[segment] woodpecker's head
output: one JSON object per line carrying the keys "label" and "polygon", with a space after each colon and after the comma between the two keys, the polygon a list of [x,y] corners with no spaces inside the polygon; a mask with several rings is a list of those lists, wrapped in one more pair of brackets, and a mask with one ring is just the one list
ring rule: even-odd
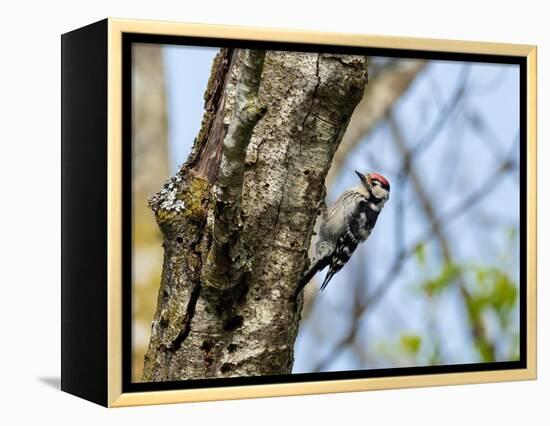
{"label": "woodpecker's head", "polygon": [[371,173],[364,175],[356,171],[356,173],[360,179],[363,185],[371,195],[378,199],[385,201],[389,198],[390,186],[389,182],[381,175],[377,173]]}

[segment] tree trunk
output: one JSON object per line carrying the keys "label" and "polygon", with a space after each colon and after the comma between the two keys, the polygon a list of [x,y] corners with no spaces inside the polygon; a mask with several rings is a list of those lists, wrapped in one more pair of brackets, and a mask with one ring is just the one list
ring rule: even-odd
{"label": "tree trunk", "polygon": [[164,261],[161,283],[149,347],[145,359],[143,381],[200,379],[218,377],[287,374],[292,371],[294,342],[297,332],[301,303],[296,310],[291,297],[302,273],[308,265],[307,254],[314,224],[324,196],[324,181],[335,151],[339,144],[355,107],[362,98],[367,78],[365,56],[222,49],[215,61],[205,97],[206,110],[200,132],[188,162],[149,202],[164,236]]}

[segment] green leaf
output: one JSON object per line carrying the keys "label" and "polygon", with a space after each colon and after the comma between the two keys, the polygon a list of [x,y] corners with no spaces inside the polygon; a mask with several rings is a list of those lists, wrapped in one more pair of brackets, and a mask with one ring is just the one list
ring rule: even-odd
{"label": "green leaf", "polygon": [[491,297],[492,297],[492,302],[496,310],[508,310],[514,306],[517,298],[517,289],[515,285],[509,277],[501,272],[495,277],[495,281]]}
{"label": "green leaf", "polygon": [[510,227],[507,231],[508,237],[508,241],[510,245],[515,244],[518,234],[518,229],[515,227]]}
{"label": "green leaf", "polygon": [[457,264],[447,263],[443,265],[443,266],[438,276],[435,277],[426,281],[423,285],[424,290],[430,295],[435,295],[440,293],[444,291],[452,282],[456,280],[460,272],[460,268]]}
{"label": "green leaf", "polygon": [[421,346],[422,340],[421,336],[410,334],[403,334],[400,338],[400,344],[403,350],[409,354],[416,355],[419,351]]}
{"label": "green leaf", "polygon": [[516,283],[504,272],[494,267],[476,267],[476,274],[478,288],[473,298],[472,308],[475,314],[480,314],[482,309],[493,308],[498,315],[502,325],[505,325],[508,316],[515,306],[518,298],[518,291]]}
{"label": "green leaf", "polygon": [[483,362],[493,362],[495,361],[494,356],[494,354],[492,346],[486,341],[482,339],[477,339],[475,343],[479,353]]}
{"label": "green leaf", "polygon": [[[472,268],[475,273],[476,283],[478,285],[473,288],[467,301],[467,307],[470,321],[474,330],[483,329],[484,325],[483,315],[485,311],[490,310],[496,313],[503,330],[507,329],[510,316],[517,302],[517,286],[507,274],[495,267],[485,267],[477,266]],[[494,347],[488,339],[481,333],[475,333],[475,344],[483,362],[493,362],[495,357]]]}
{"label": "green leaf", "polygon": [[416,247],[414,251],[414,254],[416,258],[419,265],[425,265],[426,259],[425,245],[423,243],[419,243]]}
{"label": "green leaf", "polygon": [[441,357],[441,352],[438,346],[436,346],[430,356],[428,361],[429,365],[439,365],[443,363],[443,361]]}

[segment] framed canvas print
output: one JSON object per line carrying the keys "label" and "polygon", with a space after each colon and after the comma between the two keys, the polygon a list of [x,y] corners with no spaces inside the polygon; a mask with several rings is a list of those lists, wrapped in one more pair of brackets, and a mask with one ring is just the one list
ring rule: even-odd
{"label": "framed canvas print", "polygon": [[536,47],[525,45],[320,33],[114,19],[107,19],[62,35],[62,390],[106,406],[118,406],[532,379],[536,378]]}

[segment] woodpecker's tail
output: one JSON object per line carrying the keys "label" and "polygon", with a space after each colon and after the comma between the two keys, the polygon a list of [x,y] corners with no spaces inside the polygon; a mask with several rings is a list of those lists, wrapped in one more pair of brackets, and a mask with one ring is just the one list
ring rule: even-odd
{"label": "woodpecker's tail", "polygon": [[322,291],[324,290],[330,281],[337,271],[332,268],[327,272],[327,273],[323,282],[320,289]]}
{"label": "woodpecker's tail", "polygon": [[309,269],[303,276],[299,282],[294,294],[294,300],[295,302],[300,293],[313,277],[316,273],[322,270],[329,265],[330,261],[330,257],[325,257],[320,259],[309,268]]}

